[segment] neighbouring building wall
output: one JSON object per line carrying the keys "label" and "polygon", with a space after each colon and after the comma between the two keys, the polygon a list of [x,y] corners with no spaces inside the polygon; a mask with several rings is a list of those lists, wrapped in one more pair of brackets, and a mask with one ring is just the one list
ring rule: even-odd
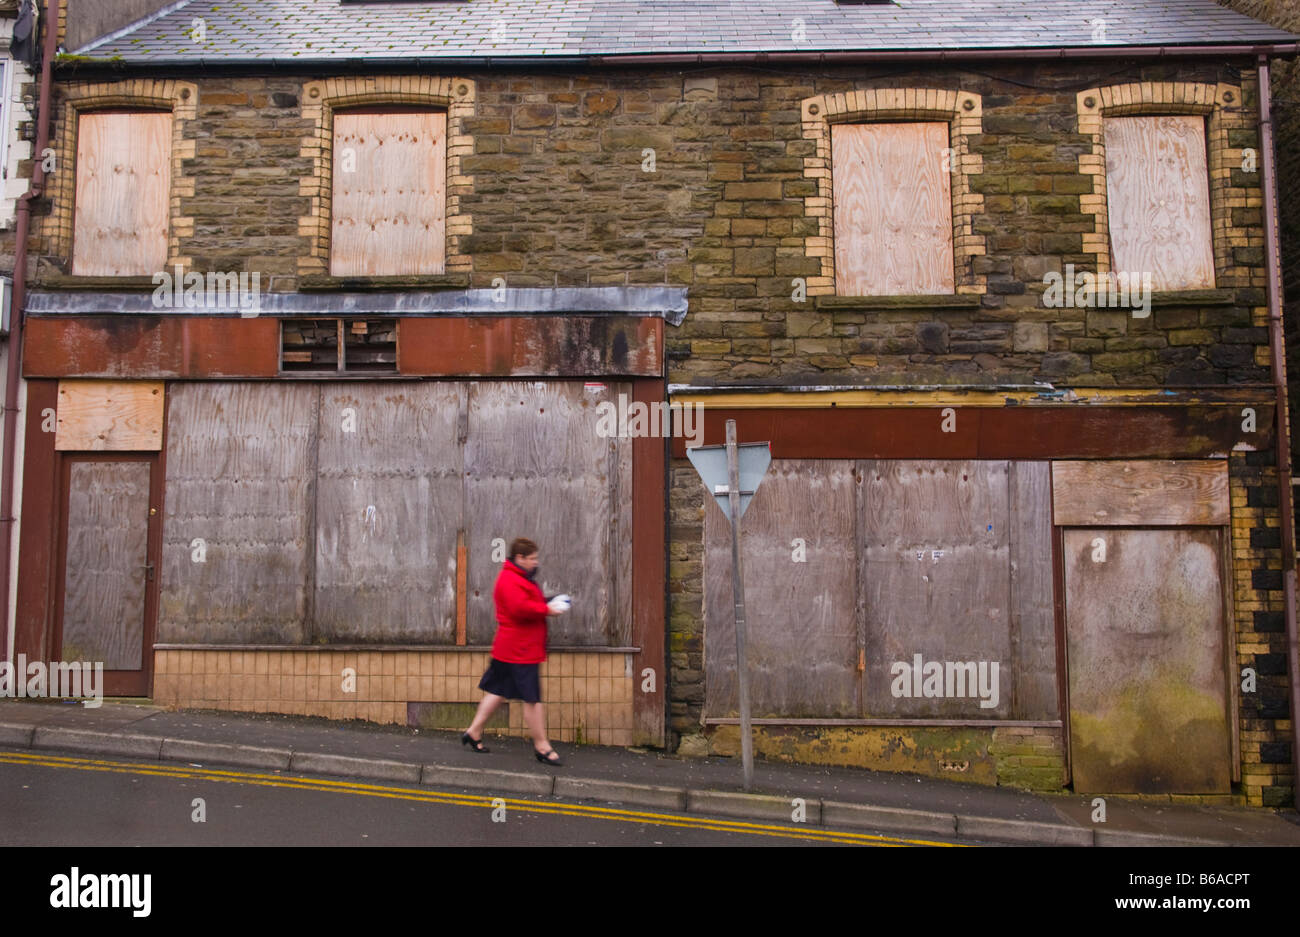
{"label": "neighbouring building wall", "polygon": [[[1300,188],[1300,60],[1293,57],[1271,61],[1272,106],[1279,198],[1278,215],[1284,292],[1288,369],[1289,375],[1300,374],[1300,203],[1287,195]],[[1280,28],[1292,31],[1300,29],[1300,3],[1295,0],[1216,0],[1222,5]],[[1289,376],[1290,409],[1294,411],[1300,403],[1300,382]],[[1300,454],[1300,441],[1293,436],[1291,441],[1293,465]]]}
{"label": "neighbouring building wall", "polygon": [[[24,64],[8,55],[15,21],[11,12],[0,8],[0,61],[3,65],[3,74],[0,78],[0,95],[4,96],[0,128],[0,275],[12,277],[15,262],[17,199],[27,191],[30,179],[36,86],[36,79]],[[9,624],[10,633],[5,646],[12,649],[18,559],[16,549],[11,549],[11,595],[0,598],[10,605]],[[3,391],[13,353],[9,340],[5,337],[0,345],[0,396]],[[14,481],[15,507],[21,503],[22,447],[20,438],[17,447]],[[26,383],[20,380],[17,424],[22,427]],[[20,516],[13,529],[13,547],[17,546],[21,521]],[[0,437],[0,459],[4,459],[4,440]]]}

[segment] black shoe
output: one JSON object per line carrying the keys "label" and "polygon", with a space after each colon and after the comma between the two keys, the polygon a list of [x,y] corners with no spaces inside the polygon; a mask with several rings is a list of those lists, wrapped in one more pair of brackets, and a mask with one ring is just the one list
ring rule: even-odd
{"label": "black shoe", "polygon": [[535,756],[541,762],[554,766],[561,766],[562,762],[557,752],[553,749],[549,749],[545,753],[535,750]]}
{"label": "black shoe", "polygon": [[481,739],[477,740],[473,739],[466,731],[462,736],[462,743],[473,748],[474,752],[485,753],[491,751],[483,744]]}

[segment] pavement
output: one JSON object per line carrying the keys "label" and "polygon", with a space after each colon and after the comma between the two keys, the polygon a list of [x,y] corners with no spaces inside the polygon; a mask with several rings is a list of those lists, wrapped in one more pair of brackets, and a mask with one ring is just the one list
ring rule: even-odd
{"label": "pavement", "polygon": [[924,833],[961,840],[1032,845],[1123,846],[1300,846],[1300,817],[1292,810],[1166,804],[1106,797],[1106,822],[1092,822],[1093,796],[1037,793],[911,775],[755,760],[754,792],[745,794],[738,759],[679,757],[649,750],[558,744],[565,765],[551,769],[535,761],[530,740],[485,734],[491,754],[474,753],[460,743],[460,733],[285,715],[164,709],[136,701],[106,701],[98,708],[85,707],[75,700],[0,700],[0,750],[33,750],[240,767],[435,786],[439,788],[497,792],[607,802],[746,819],[791,822],[795,798],[802,798],[807,824],[891,834]]}

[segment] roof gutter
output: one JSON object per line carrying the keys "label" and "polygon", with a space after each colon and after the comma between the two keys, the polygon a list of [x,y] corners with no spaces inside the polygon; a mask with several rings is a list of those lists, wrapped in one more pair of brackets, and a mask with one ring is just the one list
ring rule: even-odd
{"label": "roof gutter", "polygon": [[1274,139],[1271,112],[1270,71],[1267,58],[1261,54],[1258,65],[1260,141],[1263,160],[1263,208],[1266,243],[1265,251],[1272,374],[1276,392],[1276,465],[1279,500],[1285,623],[1287,643],[1293,766],[1293,798],[1296,807],[1300,808],[1300,659],[1296,611],[1297,577],[1290,460],[1291,456],[1287,414],[1287,381],[1283,323],[1279,236],[1277,220],[1277,185],[1274,161]]}
{"label": "roof gutter", "polygon": [[49,117],[52,94],[52,64],[57,47],[60,0],[47,0],[40,25],[45,31],[37,115],[37,138],[33,149],[32,176],[28,191],[19,198],[16,213],[16,239],[11,314],[10,351],[5,383],[3,413],[3,464],[0,470],[0,609],[0,661],[9,660],[11,652],[8,639],[10,623],[10,569],[15,525],[14,506],[14,481],[19,387],[22,365],[24,309],[28,260],[28,239],[31,215],[31,201],[41,196],[44,188],[43,153],[49,142]]}
{"label": "roof gutter", "polygon": [[1114,45],[1073,47],[858,51],[701,53],[627,54],[587,56],[592,65],[615,66],[633,64],[680,65],[690,64],[767,63],[801,62],[823,64],[848,64],[898,60],[948,62],[1015,58],[1038,60],[1103,58],[1171,58],[1245,56],[1283,56],[1300,54],[1300,43],[1275,43],[1189,46],[1118,46]]}
{"label": "roof gutter", "polygon": [[161,66],[200,69],[225,68],[294,68],[316,71],[326,68],[401,68],[421,70],[446,66],[481,68],[560,66],[616,67],[751,64],[862,64],[896,62],[974,62],[995,60],[1038,61],[1109,58],[1150,59],[1249,57],[1282,57],[1300,55],[1300,42],[1255,44],[1126,46],[1114,45],[1067,47],[857,51],[779,51],[597,54],[589,55],[357,57],[338,58],[270,57],[154,57],[132,61],[106,58],[95,61],[80,60],[60,66],[86,70],[156,69]]}

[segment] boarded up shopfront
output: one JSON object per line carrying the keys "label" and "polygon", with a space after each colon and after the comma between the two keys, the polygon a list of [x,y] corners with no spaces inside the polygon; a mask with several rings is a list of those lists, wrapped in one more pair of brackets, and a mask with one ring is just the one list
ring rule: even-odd
{"label": "boarded up shopfront", "polygon": [[[1017,784],[1021,767],[1080,792],[1225,795],[1239,778],[1233,670],[1236,653],[1229,573],[1232,566],[1229,459],[1143,459],[1151,449],[1225,451],[1241,440],[1230,410],[1196,415],[1206,434],[1193,444],[1171,443],[1166,435],[1184,417],[1171,410],[957,411],[956,424],[971,433],[965,441],[926,437],[939,412],[759,410],[718,408],[706,411],[704,440],[713,443],[725,418],[737,418],[744,442],[771,439],[775,459],[742,523],[753,711],[760,750],[768,755]],[[704,725],[713,751],[732,753],[738,723],[728,527],[711,498],[700,501],[703,562]],[[924,455],[942,447],[1044,458],[890,458],[905,446]],[[1095,458],[1102,446],[1129,451],[1129,459]],[[1023,431],[1050,417],[1059,425],[1041,436]],[[844,458],[855,449],[874,458]]]}
{"label": "boarded up shopfront", "polygon": [[567,591],[575,596],[575,610],[550,625],[551,643],[560,646],[626,647],[630,625],[630,557],[624,545],[630,525],[630,452],[630,439],[599,436],[595,406],[628,388],[620,383],[585,389],[581,383],[304,383],[176,384],[171,387],[159,642],[166,644],[490,644],[496,627],[491,595],[505,545],[519,535],[534,538],[543,549],[540,581],[548,592]]}
{"label": "boarded up shopfront", "polygon": [[[125,669],[105,674],[107,692],[152,697],[159,705],[288,713],[456,729],[469,724],[495,629],[492,589],[510,539],[526,535],[541,544],[541,586],[575,596],[573,612],[550,622],[549,658],[541,672],[552,738],[614,745],[664,744],[664,439],[612,430],[599,413],[662,401],[662,312],[686,307],[681,291],[627,289],[618,291],[533,291],[499,302],[491,290],[413,293],[400,299],[431,314],[338,316],[335,296],[267,293],[262,316],[151,315],[148,294],[120,294],[115,314],[82,315],[111,301],[83,294],[33,294],[46,313],[31,316],[24,472],[49,482],[25,488],[15,648],[31,660],[56,658],[65,637],[70,651],[99,655]],[[524,735],[522,707],[511,706],[489,728]],[[347,305],[389,310],[393,296],[343,293]],[[338,340],[323,350],[288,341],[303,336]],[[57,411],[60,445],[44,424]],[[311,333],[285,325],[324,322]]]}
{"label": "boarded up shopfront", "polygon": [[[805,460],[780,460],[765,479],[745,519],[744,536],[755,715],[760,717],[1021,719],[1057,719],[1050,580],[1051,567],[1047,463]],[[709,715],[724,716],[736,711],[734,625],[731,615],[729,534],[721,512],[710,509],[706,521],[706,650]],[[944,673],[943,686],[925,685],[925,665],[936,664]],[[979,698],[981,670],[987,692]]]}
{"label": "boarded up shopfront", "polygon": [[[547,593],[566,591],[575,596],[574,612],[549,624],[550,660],[542,667],[552,734],[629,745],[633,739],[631,529],[632,439],[600,436],[595,408],[629,389],[624,382],[395,382],[177,383],[170,387],[158,645],[158,698],[193,705],[310,713],[452,727],[468,722],[496,626],[492,590],[509,542],[519,535],[534,538],[543,549],[539,583]],[[512,706],[506,719],[511,731],[522,732],[522,710]],[[186,661],[215,669],[214,674],[184,671]],[[350,669],[358,677],[354,688],[339,679]]]}

